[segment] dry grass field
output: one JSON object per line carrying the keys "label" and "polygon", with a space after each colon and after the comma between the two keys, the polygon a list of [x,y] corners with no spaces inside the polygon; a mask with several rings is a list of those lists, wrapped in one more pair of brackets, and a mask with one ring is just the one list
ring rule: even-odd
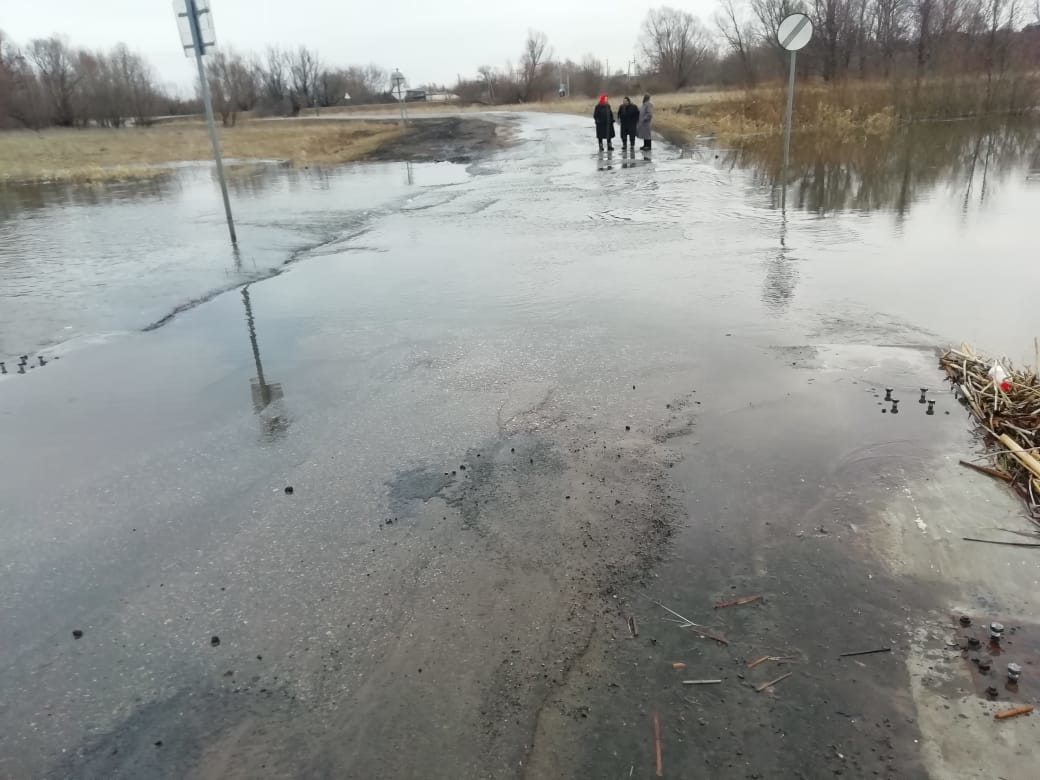
{"label": "dry grass field", "polygon": [[[41,132],[13,131],[0,133],[0,182],[57,181],[85,183],[165,176],[170,170],[159,166],[167,163],[213,159],[205,123],[182,121],[147,128],[102,129],[48,129]],[[397,124],[379,122],[305,121],[242,121],[234,128],[220,128],[220,139],[224,157],[229,160],[286,160],[298,166],[336,164],[363,158],[379,147],[400,137],[403,131]]]}

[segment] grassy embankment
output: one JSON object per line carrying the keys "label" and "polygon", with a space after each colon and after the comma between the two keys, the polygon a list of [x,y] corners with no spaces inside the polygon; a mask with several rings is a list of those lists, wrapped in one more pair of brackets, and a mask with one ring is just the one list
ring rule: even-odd
{"label": "grassy embankment", "polygon": [[[918,121],[948,120],[1028,111],[1040,104],[1040,84],[1036,78],[1007,78],[988,86],[983,78],[965,77],[927,81],[915,86],[911,80],[887,82],[853,81],[831,84],[800,84],[796,90],[795,113],[796,131],[812,133],[831,143],[841,143],[866,136],[885,136],[901,126]],[[768,85],[752,89],[655,96],[656,128],[675,142],[689,141],[699,136],[714,136],[724,141],[750,137],[776,135],[782,132],[786,102],[786,86]]]}
{"label": "grassy embankment", "polygon": [[[160,177],[169,174],[170,169],[162,166],[168,163],[212,160],[212,151],[205,123],[197,121],[181,121],[147,128],[103,129],[48,129],[41,132],[13,131],[0,133],[0,185],[8,183],[54,181],[74,183],[91,183]],[[305,123],[272,121],[242,121],[236,127],[219,130],[224,157],[229,160],[286,160],[296,165],[329,165],[361,159],[379,147],[400,137],[403,131],[397,124],[380,122],[309,121]]]}

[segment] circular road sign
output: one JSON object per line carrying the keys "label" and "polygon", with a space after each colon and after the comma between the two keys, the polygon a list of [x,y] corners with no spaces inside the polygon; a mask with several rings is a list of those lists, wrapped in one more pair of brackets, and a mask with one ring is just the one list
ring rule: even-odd
{"label": "circular road sign", "polygon": [[811,39],[813,31],[812,23],[805,14],[795,13],[783,19],[778,27],[777,36],[778,41],[783,48],[789,51],[797,51],[805,47]]}

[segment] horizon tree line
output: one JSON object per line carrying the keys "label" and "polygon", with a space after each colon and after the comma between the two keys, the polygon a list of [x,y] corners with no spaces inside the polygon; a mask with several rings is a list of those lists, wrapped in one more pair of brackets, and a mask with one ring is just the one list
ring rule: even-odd
{"label": "horizon tree line", "polygon": [[[557,58],[545,33],[529,30],[518,58],[500,67],[484,65],[470,78],[459,77],[452,91],[465,101],[504,104],[543,100],[562,91],[590,97],[605,91],[677,91],[712,85],[749,87],[783,78],[787,59],[774,34],[780,20],[791,12],[807,13],[814,25],[814,38],[798,58],[799,77],[831,83],[846,80],[913,80],[968,75],[984,77],[988,88],[1011,74],[1030,74],[1040,68],[1040,0],[720,0],[709,26],[690,13],[667,6],[649,9],[636,42],[637,57],[624,68],[609,72],[602,59],[587,53],[580,62]],[[154,69],[144,56],[121,43],[106,52],[77,48],[58,36],[32,40],[21,47],[0,30],[0,127],[61,127],[147,125],[157,116],[200,112],[200,100],[176,98],[160,84]],[[325,63],[316,50],[300,44],[297,48],[268,47],[261,53],[241,53],[232,47],[218,49],[205,58],[214,107],[225,125],[234,125],[240,112],[288,116],[345,103],[391,102],[388,70],[376,64],[336,66]]]}

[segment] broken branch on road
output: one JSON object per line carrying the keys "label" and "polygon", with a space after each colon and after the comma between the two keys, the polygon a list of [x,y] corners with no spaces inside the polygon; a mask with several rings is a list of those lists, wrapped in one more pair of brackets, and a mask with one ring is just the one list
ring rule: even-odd
{"label": "broken branch on road", "polygon": [[1033,548],[1040,548],[1040,543],[1015,542],[1011,541],[990,540],[968,537],[961,537],[965,541],[983,543],[1016,547]]}
{"label": "broken branch on road", "polygon": [[1034,708],[1035,707],[1026,705],[998,713],[994,714],[994,718],[998,720],[1003,720],[1012,718],[1033,712]]}
{"label": "broken branch on road", "polygon": [[843,653],[838,656],[841,657],[850,657],[891,652],[892,648],[889,647]]}
{"label": "broken branch on road", "polygon": [[663,777],[663,769],[662,750],[659,715],[655,712],[653,716],[653,720],[656,766],[656,776]]}
{"label": "broken branch on road", "polygon": [[752,595],[754,596],[741,597],[733,600],[715,604],[714,608],[719,609],[742,605],[743,605],[763,600],[763,595]]}
{"label": "broken branch on road", "polygon": [[666,606],[660,602],[652,599],[650,599],[653,603],[669,612],[671,614],[683,621],[680,627],[685,628],[696,626],[698,627],[701,625],[692,621]]}
{"label": "broken branch on road", "polygon": [[789,672],[771,681],[762,684],[756,687],[756,692],[762,692],[789,677],[793,674],[793,672]]}
{"label": "broken branch on road", "polygon": [[701,636],[715,641],[724,645],[729,645],[729,641],[723,637],[703,630],[697,627],[687,626],[688,629]]}

